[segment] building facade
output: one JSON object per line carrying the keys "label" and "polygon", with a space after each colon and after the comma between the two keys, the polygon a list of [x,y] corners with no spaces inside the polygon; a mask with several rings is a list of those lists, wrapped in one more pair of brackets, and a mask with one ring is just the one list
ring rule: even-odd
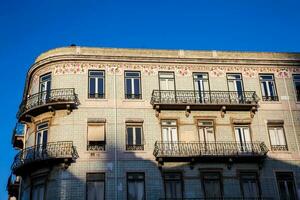
{"label": "building facade", "polygon": [[10,197],[23,200],[32,199],[83,199],[92,200],[113,199],[146,200],[195,198],[200,199],[295,199],[300,198],[300,151],[299,147],[300,119],[300,53],[266,53],[244,52],[124,49],[92,48],[72,46],[50,50],[40,55],[28,71],[21,105],[17,114],[18,123],[13,133],[12,142],[14,147],[20,149],[12,164],[12,173],[16,178],[9,177],[8,188]]}

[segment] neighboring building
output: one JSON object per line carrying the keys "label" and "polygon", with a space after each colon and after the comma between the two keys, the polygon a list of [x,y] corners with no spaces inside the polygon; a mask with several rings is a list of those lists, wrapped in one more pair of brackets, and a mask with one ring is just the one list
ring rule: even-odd
{"label": "neighboring building", "polygon": [[17,176],[17,183],[9,181],[10,196],[17,196],[15,187],[19,187],[19,199],[26,200],[58,199],[87,200],[117,199],[140,200],[207,198],[245,199],[249,198],[282,199],[297,199],[300,195],[300,151],[299,147],[300,129],[300,53],[264,53],[248,52],[157,50],[90,48],[72,46],[51,50],[39,56],[28,71],[22,103],[17,114],[18,125],[13,135],[13,146],[21,150],[16,156],[12,165],[12,173]]}

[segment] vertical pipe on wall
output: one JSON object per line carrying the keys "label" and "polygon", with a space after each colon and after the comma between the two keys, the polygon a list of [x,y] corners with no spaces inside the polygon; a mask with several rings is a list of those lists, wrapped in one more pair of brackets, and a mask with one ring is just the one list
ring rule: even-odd
{"label": "vertical pipe on wall", "polygon": [[286,95],[288,98],[288,104],[289,112],[292,124],[294,135],[296,143],[298,153],[299,151],[300,153],[299,143],[296,130],[294,120],[292,111],[290,102],[290,98],[288,92],[288,90],[286,82],[286,78],[284,76],[283,80],[284,78],[284,83],[286,94]]}
{"label": "vertical pipe on wall", "polygon": [[115,198],[117,200],[118,198],[118,169],[117,152],[117,93],[116,76],[116,68],[115,66],[113,70],[114,72],[114,110],[115,118],[114,123],[115,127],[115,133],[114,138],[115,136],[114,159],[114,164],[115,174],[114,172],[115,180]]}

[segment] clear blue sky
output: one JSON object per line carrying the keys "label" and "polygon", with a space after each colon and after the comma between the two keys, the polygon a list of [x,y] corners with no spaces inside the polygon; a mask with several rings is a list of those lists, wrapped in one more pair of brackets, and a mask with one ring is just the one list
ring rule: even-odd
{"label": "clear blue sky", "polygon": [[23,90],[26,71],[39,54],[51,48],[66,46],[74,43],[80,46],[115,47],[144,48],[175,49],[231,50],[260,51],[300,52],[300,1],[276,0],[197,0],[193,1],[185,0],[135,1],[127,0],[118,1],[106,0],[89,1],[63,0],[34,1],[0,0],[0,59],[1,79],[0,118],[1,122],[0,131],[1,136],[0,151],[1,155],[0,162],[0,199],[6,199],[6,182],[10,172],[10,166],[16,152],[11,147],[11,133],[16,121],[15,117]]}

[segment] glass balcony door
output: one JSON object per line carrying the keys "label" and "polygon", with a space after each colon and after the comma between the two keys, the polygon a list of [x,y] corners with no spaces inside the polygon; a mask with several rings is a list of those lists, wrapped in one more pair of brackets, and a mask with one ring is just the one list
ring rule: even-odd
{"label": "glass balcony door", "polygon": [[193,77],[194,81],[194,88],[195,92],[196,102],[204,103],[209,101],[210,97],[209,96],[209,89],[208,74],[206,73],[194,73]]}
{"label": "glass balcony door", "polygon": [[44,148],[45,149],[46,148],[48,135],[48,123],[42,123],[37,126],[36,139],[36,143],[35,156],[37,157],[41,157],[43,156],[43,152],[45,152]]}
{"label": "glass balcony door", "polygon": [[235,132],[236,142],[238,143],[238,147],[239,151],[244,152],[251,152],[252,149],[251,144],[251,140],[250,131],[248,126],[237,126],[239,127],[235,127]]}
{"label": "glass balcony door", "polygon": [[175,120],[165,120],[163,121],[162,122],[162,134],[163,146],[163,150],[167,152],[165,153],[178,153],[178,136],[176,122]]}
{"label": "glass balcony door", "polygon": [[243,81],[241,75],[242,74],[227,74],[228,88],[229,92],[234,92],[236,93],[231,93],[229,94],[230,98],[230,101],[233,102],[239,103],[243,101],[243,90],[244,92],[243,85]]}
{"label": "glass balcony door", "polygon": [[48,98],[50,97],[51,85],[51,74],[47,74],[40,77],[39,89],[40,95],[40,100],[43,102],[41,103],[46,103]]}

